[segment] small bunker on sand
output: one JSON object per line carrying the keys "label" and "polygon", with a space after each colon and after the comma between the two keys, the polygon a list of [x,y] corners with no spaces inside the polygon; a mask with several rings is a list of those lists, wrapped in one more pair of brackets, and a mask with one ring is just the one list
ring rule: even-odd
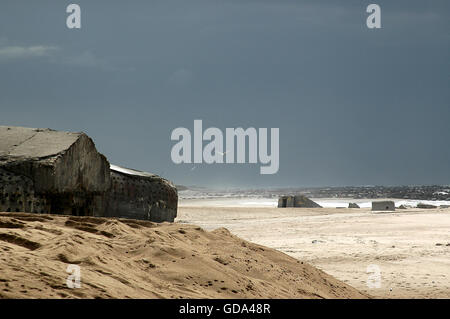
{"label": "small bunker on sand", "polygon": [[438,208],[438,206],[430,204],[422,203],[418,203],[417,206],[417,208],[426,209],[434,209]]}
{"label": "small bunker on sand", "polygon": [[372,204],[372,211],[395,211],[395,203],[392,201],[373,201]]}
{"label": "small bunker on sand", "polygon": [[305,196],[303,195],[297,195],[293,196],[289,195],[290,196],[280,196],[278,202],[278,208],[294,207],[309,208],[321,208],[322,206],[311,200]]}

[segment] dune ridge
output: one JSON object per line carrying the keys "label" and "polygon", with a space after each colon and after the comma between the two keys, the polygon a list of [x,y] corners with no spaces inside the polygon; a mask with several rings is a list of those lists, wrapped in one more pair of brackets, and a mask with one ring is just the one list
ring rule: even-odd
{"label": "dune ridge", "polygon": [[[155,223],[137,220],[16,213],[0,213],[0,298],[367,298],[368,296],[314,267],[278,251],[240,239],[223,228],[208,232],[197,226],[175,223]],[[65,281],[70,274],[66,271],[69,264],[79,265],[81,272],[81,288],[68,288]]]}

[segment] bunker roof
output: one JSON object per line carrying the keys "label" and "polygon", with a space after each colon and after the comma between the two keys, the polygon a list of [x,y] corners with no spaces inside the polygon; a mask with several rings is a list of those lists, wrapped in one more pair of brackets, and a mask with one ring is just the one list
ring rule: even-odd
{"label": "bunker roof", "polygon": [[110,164],[110,169],[113,171],[128,175],[134,176],[149,177],[159,177],[157,175],[141,171],[132,169],[126,168],[116,165]]}
{"label": "bunker roof", "polygon": [[76,133],[57,131],[49,129],[30,128],[10,126],[0,126],[0,159],[13,159],[17,160],[26,159],[35,159],[52,157],[69,149],[71,145],[77,141],[80,136],[84,135],[84,133]]}

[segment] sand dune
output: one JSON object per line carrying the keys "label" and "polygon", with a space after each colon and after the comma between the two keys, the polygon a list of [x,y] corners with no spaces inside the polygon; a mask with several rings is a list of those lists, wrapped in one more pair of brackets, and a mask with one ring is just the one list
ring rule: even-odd
{"label": "sand dune", "polygon": [[[242,240],[223,228],[208,232],[196,226],[183,224],[171,223],[158,224],[142,221],[86,217],[75,217],[18,213],[0,213],[0,298],[7,298],[366,298],[364,294],[310,265],[278,251]],[[66,284],[68,263],[78,265],[81,270],[81,288],[68,288]]]}
{"label": "sand dune", "polygon": [[[372,212],[367,208],[356,209],[316,208],[312,209],[302,208],[242,207],[220,207],[210,206],[192,207],[181,201],[177,221],[199,225],[207,231],[224,226],[234,234],[246,240],[279,250],[295,258],[303,260],[365,293],[378,298],[450,298],[450,208],[442,209],[421,209],[413,208],[391,212]],[[368,287],[367,282],[369,275],[366,268],[371,265],[376,265],[380,268],[381,283],[379,288]]]}

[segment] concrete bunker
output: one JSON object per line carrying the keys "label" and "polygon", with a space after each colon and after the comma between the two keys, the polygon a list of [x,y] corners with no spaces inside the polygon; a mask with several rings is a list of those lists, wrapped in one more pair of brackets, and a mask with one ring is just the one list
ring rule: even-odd
{"label": "concrete bunker", "polygon": [[323,207],[303,195],[287,195],[283,196],[280,196],[278,202],[278,208],[294,207],[313,208],[318,208]]}
{"label": "concrete bunker", "polygon": [[111,181],[112,183],[110,192],[106,195],[106,209],[107,215],[118,217],[122,217],[151,220],[156,222],[173,221],[177,214],[177,201],[178,203],[177,191],[174,185],[168,181],[156,175],[132,169],[129,169],[114,165],[111,165]]}
{"label": "concrete bunker", "polygon": [[392,201],[373,201],[372,204],[372,211],[395,211],[395,203]]}
{"label": "concrete bunker", "polygon": [[[80,216],[98,216],[123,217],[159,221],[173,221],[176,216],[178,196],[175,186],[168,181],[156,175],[137,171],[133,174],[121,172],[109,163],[107,159],[96,150],[94,142],[85,133],[73,133],[44,129],[4,126],[0,126],[0,211],[75,215]],[[110,181],[120,175],[126,186],[119,189]]]}

